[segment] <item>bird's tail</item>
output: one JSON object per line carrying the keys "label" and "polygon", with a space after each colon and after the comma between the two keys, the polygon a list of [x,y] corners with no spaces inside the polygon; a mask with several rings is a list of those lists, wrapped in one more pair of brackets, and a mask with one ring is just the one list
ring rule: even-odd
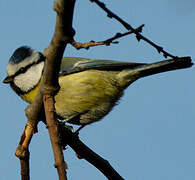
{"label": "bird's tail", "polygon": [[169,71],[180,69],[188,68],[192,66],[193,65],[192,61],[190,57],[184,57],[180,58],[176,58],[168,60],[166,60],[154,63],[141,65],[136,67],[132,69],[126,69],[122,71],[122,72],[118,74],[119,81],[121,84],[121,86],[125,87],[129,85],[136,80],[142,77],[143,77],[159,73]]}

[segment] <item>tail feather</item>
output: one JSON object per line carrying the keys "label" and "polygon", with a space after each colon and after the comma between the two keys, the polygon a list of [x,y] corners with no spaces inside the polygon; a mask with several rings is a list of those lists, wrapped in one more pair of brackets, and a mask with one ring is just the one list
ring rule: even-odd
{"label": "tail feather", "polygon": [[178,58],[174,59],[166,60],[154,63],[140,66],[136,68],[135,67],[135,71],[139,71],[140,75],[140,77],[143,77],[159,73],[164,72],[180,69],[188,68],[192,66],[193,65],[192,61],[190,57],[181,57],[183,58]]}
{"label": "tail feather", "polygon": [[130,85],[131,83],[140,78],[143,77],[159,73],[175,70],[180,69],[188,68],[192,66],[193,64],[191,58],[192,57],[180,57],[182,58],[178,58],[167,60],[162,61],[154,63],[141,65],[131,69],[127,69],[118,74],[119,81],[121,86],[124,87],[126,87]]}

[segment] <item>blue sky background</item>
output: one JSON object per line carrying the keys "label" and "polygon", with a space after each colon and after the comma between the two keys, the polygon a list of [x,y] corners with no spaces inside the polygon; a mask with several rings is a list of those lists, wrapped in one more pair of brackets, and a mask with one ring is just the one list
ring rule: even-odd
{"label": "blue sky background", "polygon": [[[125,179],[142,180],[195,180],[195,174],[195,85],[194,80],[195,74],[194,68],[160,74],[138,80],[126,90],[118,106],[100,122],[90,125],[80,132],[80,138],[91,148],[110,162],[113,166]],[[135,27],[145,23],[143,34],[155,42],[161,45],[169,52],[178,56],[191,56],[193,60],[195,56],[195,0],[144,0],[114,1],[105,1],[107,6]],[[1,81],[6,75],[6,66],[9,58],[15,49],[22,45],[28,45],[42,52],[49,43],[55,26],[55,13],[52,9],[53,1],[46,0],[42,1],[36,0],[30,1],[22,0],[18,1],[8,0],[0,0],[0,17],[1,23],[0,36],[0,65],[1,69],[0,74]],[[1,144],[0,153],[0,180],[20,179],[20,171],[19,160],[13,156],[26,122],[24,110],[27,105],[6,85],[0,83],[1,93],[1,115],[0,140]],[[107,18],[104,12],[95,5],[86,0],[76,2],[74,18],[74,27],[76,31],[75,40],[85,42],[92,40],[99,41],[110,37],[117,32],[124,32],[125,30],[118,22]],[[120,44],[107,47],[99,47],[78,51],[70,46],[66,49],[64,56],[71,56],[141,62],[155,62],[163,59],[162,55],[158,54],[155,49],[142,41],[138,43],[135,37],[131,35],[120,40]],[[53,168],[54,160],[47,130],[41,122],[39,128],[39,133],[34,136],[30,147],[31,157],[30,161],[31,173],[31,180],[58,179],[56,170]],[[68,172],[68,179],[75,180],[82,179],[105,180],[106,178],[95,168],[84,160],[78,160],[72,150],[68,148],[64,154],[69,167]]]}

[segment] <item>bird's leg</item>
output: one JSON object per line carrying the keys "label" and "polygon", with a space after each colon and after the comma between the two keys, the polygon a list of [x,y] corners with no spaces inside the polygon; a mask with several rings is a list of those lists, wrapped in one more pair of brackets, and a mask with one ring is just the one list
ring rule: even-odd
{"label": "bird's leg", "polygon": [[72,132],[74,132],[74,130],[72,126],[67,125],[64,123],[63,122],[64,127],[68,129]]}
{"label": "bird's leg", "polygon": [[[80,116],[85,113],[87,112],[78,113],[78,112],[74,114],[61,121],[61,123],[64,123],[65,124],[66,122],[71,123],[72,121],[73,125],[75,123],[75,124],[79,123],[77,124],[80,124],[79,119],[80,121]],[[85,127],[86,124],[82,124],[74,133],[76,135],[78,135],[80,130],[84,127]],[[65,127],[66,127],[72,131],[73,133],[73,129],[72,126],[67,126],[66,124]],[[76,123],[74,122],[78,122]]]}
{"label": "bird's leg", "polygon": [[87,125],[85,124],[81,125],[74,133],[75,134],[79,134],[79,131],[85,127]]}
{"label": "bird's leg", "polygon": [[76,113],[60,121],[63,123],[71,121],[81,115],[79,114],[81,113]]}

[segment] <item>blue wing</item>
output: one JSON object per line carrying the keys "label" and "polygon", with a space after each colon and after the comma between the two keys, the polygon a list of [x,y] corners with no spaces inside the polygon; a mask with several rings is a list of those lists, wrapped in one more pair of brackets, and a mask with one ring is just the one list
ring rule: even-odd
{"label": "blue wing", "polygon": [[134,68],[141,65],[144,65],[144,63],[125,62],[124,62],[109,60],[92,59],[73,57],[64,57],[62,61],[61,68],[59,74],[59,76],[61,76],[70,74],[87,70],[91,69],[106,70],[120,71],[124,69]]}

